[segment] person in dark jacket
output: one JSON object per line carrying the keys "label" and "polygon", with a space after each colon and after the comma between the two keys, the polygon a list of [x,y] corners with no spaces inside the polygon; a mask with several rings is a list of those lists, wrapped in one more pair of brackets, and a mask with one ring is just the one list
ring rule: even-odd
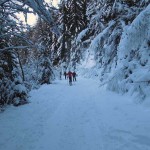
{"label": "person in dark jacket", "polygon": [[72,80],[73,74],[70,70],[67,74],[67,75],[69,79],[69,84],[71,87],[72,83]]}
{"label": "person in dark jacket", "polygon": [[73,79],[73,81],[76,81],[76,75],[77,75],[75,71],[72,73]]}
{"label": "person in dark jacket", "polygon": [[61,81],[62,72],[60,70],[60,79]]}
{"label": "person in dark jacket", "polygon": [[64,73],[65,78],[66,80],[67,75],[66,70]]}

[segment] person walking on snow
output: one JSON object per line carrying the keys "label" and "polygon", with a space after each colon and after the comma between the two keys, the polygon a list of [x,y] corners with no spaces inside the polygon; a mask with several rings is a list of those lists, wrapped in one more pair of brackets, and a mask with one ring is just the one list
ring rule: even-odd
{"label": "person walking on snow", "polygon": [[69,79],[69,84],[71,87],[72,83],[72,77],[73,75],[71,71],[70,70],[67,74],[67,75]]}
{"label": "person walking on snow", "polygon": [[61,81],[62,72],[60,70],[60,79]]}
{"label": "person walking on snow", "polygon": [[66,80],[66,78],[67,74],[65,70],[64,75]]}
{"label": "person walking on snow", "polygon": [[72,73],[73,77],[73,81],[76,81],[76,75],[77,75],[75,71]]}

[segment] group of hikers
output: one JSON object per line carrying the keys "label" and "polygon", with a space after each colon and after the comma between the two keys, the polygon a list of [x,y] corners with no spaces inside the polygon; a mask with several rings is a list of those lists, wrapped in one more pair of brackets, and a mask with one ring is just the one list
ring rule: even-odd
{"label": "group of hikers", "polygon": [[[69,79],[69,85],[72,85],[72,81],[76,81],[76,77],[77,75],[75,71],[74,72],[68,71],[68,74],[65,70],[64,75],[65,79]],[[60,71],[60,78],[61,80],[61,75],[62,75]]]}

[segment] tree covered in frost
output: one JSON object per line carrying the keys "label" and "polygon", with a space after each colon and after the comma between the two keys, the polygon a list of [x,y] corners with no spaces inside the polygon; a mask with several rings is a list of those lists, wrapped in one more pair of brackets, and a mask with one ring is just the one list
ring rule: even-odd
{"label": "tree covered in frost", "polygon": [[49,24],[41,20],[39,20],[35,27],[33,33],[34,31],[34,35],[35,34],[33,38],[37,46],[37,48],[35,52],[34,52],[37,58],[36,57],[37,64],[37,68],[36,72],[37,76],[37,80],[38,84],[46,84],[44,83],[50,84],[53,78],[54,78],[52,66],[52,62],[54,55],[54,50],[52,44],[53,46],[54,37],[55,35],[51,32]]}
{"label": "tree covered in frost", "polygon": [[60,12],[59,19],[60,24],[61,36],[59,41],[59,45],[60,45],[58,50],[60,51],[60,57],[62,62],[67,62],[67,65],[70,61],[70,58],[72,54],[71,52],[72,46],[73,48],[73,43],[72,43],[74,39],[80,31],[84,29],[86,26],[88,21],[87,20],[86,12],[87,4],[87,0],[80,1],[78,0],[70,0],[65,1],[63,0],[61,1],[60,2],[59,8]]}
{"label": "tree covered in frost", "polygon": [[[0,3],[0,56],[1,54],[0,63],[0,97],[0,105],[11,104],[13,104],[17,106],[22,104],[27,103],[28,92],[27,85],[25,82],[25,73],[24,68],[22,65],[27,61],[24,61],[24,55],[31,47],[35,47],[31,41],[28,38],[26,33],[28,29],[28,25],[23,24],[19,19],[17,15],[19,13],[23,13],[25,17],[26,21],[27,19],[28,13],[36,13],[44,20],[50,25],[54,22],[53,21],[51,14],[51,7],[50,7],[42,0],[25,0],[27,1],[21,0],[1,0]],[[54,25],[52,31],[56,31]],[[24,50],[26,51],[24,54]]]}
{"label": "tree covered in frost", "polygon": [[51,82],[54,78],[53,70],[52,69],[52,65],[50,59],[49,53],[48,49],[47,51],[45,47],[41,47],[41,49],[39,51],[39,61],[38,76],[38,80],[39,84],[50,84]]}
{"label": "tree covered in frost", "polygon": [[[49,23],[42,18],[38,18],[37,22],[36,23],[27,33],[27,34],[29,38],[32,42],[34,46],[30,48],[28,48],[28,52],[26,58],[27,56],[27,60],[24,64],[23,67],[25,71],[25,78],[26,80],[29,84],[30,88],[38,87],[40,85],[45,83],[49,84],[54,78],[53,69],[53,65],[57,64],[56,63],[57,57],[57,40],[59,36],[59,30],[56,31],[57,27],[55,23],[57,19],[57,9],[53,7],[51,7],[51,14],[53,18],[54,23]],[[44,79],[45,76],[48,79]],[[54,27],[55,24],[55,29]]]}
{"label": "tree covered in frost", "polygon": [[66,44],[67,46],[68,35],[70,34],[67,30],[66,23],[67,25],[68,19],[68,12],[67,3],[68,5],[67,1],[62,0],[61,2],[60,0],[59,9],[59,13],[58,20],[60,24],[60,26],[59,27],[61,32],[61,36],[60,36],[58,41],[59,49],[58,47],[59,57],[59,62],[60,60],[62,61],[66,61],[67,55],[67,48]]}
{"label": "tree covered in frost", "polygon": [[66,25],[71,34],[71,36],[76,36],[76,34],[77,34],[86,27],[87,21],[86,13],[87,5],[87,0],[81,0],[83,1],[75,0],[72,0],[68,1],[68,13],[69,11],[68,17],[68,21]]}
{"label": "tree covered in frost", "polygon": [[118,64],[115,71],[115,74],[108,84],[109,89],[124,93],[124,92],[128,92],[137,96],[140,100],[145,98],[149,95],[150,85],[150,68],[149,70],[150,62],[150,32],[150,25],[149,27],[150,21],[150,5],[140,13],[133,21],[130,26],[126,26],[124,29],[118,48],[118,53],[117,51],[118,59],[117,64],[118,62]]}
{"label": "tree covered in frost", "polygon": [[[11,6],[17,6],[8,1],[1,1],[0,10],[0,22],[1,26],[0,27],[0,56],[1,54],[0,63],[0,68],[1,72],[0,83],[1,81],[0,88],[1,92],[0,100],[0,104],[2,105],[11,104],[18,105],[23,104],[27,102],[27,90],[24,85],[20,71],[19,67],[19,63],[17,58],[17,54],[16,54],[14,49],[19,48],[19,46],[13,45],[12,39],[16,36],[17,37],[23,37],[22,34],[22,28],[24,28],[24,26],[16,21],[15,19],[17,18],[15,14],[17,11],[17,9]],[[20,47],[21,47],[23,47],[21,44]]]}
{"label": "tree covered in frost", "polygon": [[[143,63],[144,65],[148,64],[148,58],[146,59],[145,55],[149,56],[148,49],[149,49],[148,44],[145,44],[136,38],[137,37],[143,38],[144,42],[148,43],[149,35],[149,30],[148,26],[149,22],[149,8],[145,13],[145,9],[148,5],[150,1],[144,0],[140,1],[136,0],[126,1],[128,0],[98,0],[96,1],[90,1],[87,10],[87,14],[89,22],[87,28],[80,32],[74,42],[74,49],[72,57],[72,60],[80,62],[82,58],[88,60],[88,56],[94,54],[94,59],[96,62],[97,74],[99,74],[100,81],[102,85],[107,84],[109,89],[115,91],[124,93],[127,92],[135,93],[136,92],[141,95],[141,98],[144,98],[147,92],[143,89],[148,86],[149,80],[143,80],[143,82],[138,81],[131,79],[135,70],[135,77],[137,73],[135,68]],[[123,58],[119,58],[124,51],[129,51],[128,55],[126,54]],[[141,63],[135,65],[135,56],[138,61],[143,62]],[[140,12],[143,14],[141,18],[139,16]],[[137,47],[133,46],[133,42],[134,40],[134,45],[138,45]],[[130,65],[131,61],[134,64]],[[135,23],[138,18],[137,24]],[[138,54],[141,57],[137,57]],[[126,42],[121,42],[126,40]]]}
{"label": "tree covered in frost", "polygon": [[[27,103],[27,98],[28,92],[23,82],[20,71],[19,66],[19,64],[16,55],[15,51],[12,49],[8,49],[10,50],[1,50],[0,53],[1,58],[0,61],[0,98],[0,105],[13,104],[16,106]],[[2,41],[1,39],[0,46],[2,48],[7,45],[6,41]]]}

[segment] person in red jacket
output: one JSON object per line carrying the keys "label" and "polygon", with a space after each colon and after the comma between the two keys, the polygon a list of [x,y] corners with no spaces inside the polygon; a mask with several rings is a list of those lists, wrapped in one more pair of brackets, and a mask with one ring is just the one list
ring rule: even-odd
{"label": "person in red jacket", "polygon": [[73,75],[71,71],[70,70],[67,74],[67,75],[69,79],[69,85],[72,85],[72,77]]}

